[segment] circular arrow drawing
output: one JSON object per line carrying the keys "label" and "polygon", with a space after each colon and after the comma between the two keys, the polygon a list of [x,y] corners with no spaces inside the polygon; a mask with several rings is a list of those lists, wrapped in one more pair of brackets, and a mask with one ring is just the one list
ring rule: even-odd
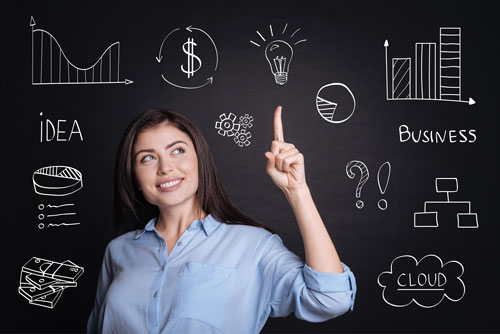
{"label": "circular arrow drawing", "polygon": [[[175,87],[185,89],[198,89],[213,83],[213,75],[211,67],[215,73],[218,67],[218,51],[214,41],[208,33],[201,29],[190,25],[184,29],[176,28],[171,31],[166,35],[161,44],[158,55],[156,59],[159,64],[163,63],[167,65],[169,72],[168,74],[162,73],[161,76],[165,82]],[[208,53],[204,45],[210,44],[213,47],[214,55],[206,58],[213,58],[214,66],[210,67],[204,66],[204,70],[200,71],[197,77],[204,77],[203,81],[197,80],[191,80],[202,66],[202,57],[199,57],[200,53]],[[186,64],[182,64],[177,66],[179,62],[169,60],[172,58],[177,60],[181,55],[180,50],[187,56]],[[185,78],[184,74],[187,74],[187,83],[182,83],[181,75]],[[191,33],[199,32],[199,36],[195,39]],[[211,43],[200,43],[200,35],[202,41],[208,39]],[[169,61],[163,61],[168,55]],[[203,62],[205,62],[205,58],[203,58]]]}

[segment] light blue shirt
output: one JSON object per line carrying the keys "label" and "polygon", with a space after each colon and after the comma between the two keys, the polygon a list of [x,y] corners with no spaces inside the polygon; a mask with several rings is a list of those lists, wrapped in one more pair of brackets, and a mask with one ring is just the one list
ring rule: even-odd
{"label": "light blue shirt", "polygon": [[254,226],[223,224],[209,215],[203,220],[194,221],[179,239],[168,256],[166,242],[155,229],[156,218],[149,221],[145,228],[127,233],[111,241],[107,246],[98,283],[95,305],[88,321],[88,332],[121,333],[259,333],[269,317],[284,317],[293,312],[297,318],[313,322],[325,321],[344,313],[353,307],[356,286],[354,276],[348,267],[344,265],[344,273],[321,273],[312,269],[285,247],[278,235]]}

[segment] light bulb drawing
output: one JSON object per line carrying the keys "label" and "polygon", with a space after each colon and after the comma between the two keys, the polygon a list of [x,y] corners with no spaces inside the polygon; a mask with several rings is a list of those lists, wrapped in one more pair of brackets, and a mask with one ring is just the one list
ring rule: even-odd
{"label": "light bulb drawing", "polygon": [[265,52],[265,56],[270,66],[272,72],[275,78],[275,83],[282,85],[287,82],[288,78],[289,67],[293,57],[293,50],[291,46],[286,42],[282,40],[277,40],[272,42],[266,47]]}
{"label": "light bulb drawing", "polygon": [[[275,38],[272,26],[269,24],[269,29],[271,37],[271,41],[266,46],[264,54],[275,80],[276,84],[283,85],[288,81],[290,64],[292,60],[294,52],[291,44],[280,38],[284,37]],[[262,40],[262,41],[267,43],[266,38],[258,31],[256,31],[258,35]],[[280,35],[286,37],[285,33],[288,26],[286,23]],[[294,36],[301,28],[297,28],[289,37],[294,39]],[[306,39],[301,39],[292,44],[295,45],[308,40]],[[258,47],[262,46],[254,41],[250,40],[251,43]]]}

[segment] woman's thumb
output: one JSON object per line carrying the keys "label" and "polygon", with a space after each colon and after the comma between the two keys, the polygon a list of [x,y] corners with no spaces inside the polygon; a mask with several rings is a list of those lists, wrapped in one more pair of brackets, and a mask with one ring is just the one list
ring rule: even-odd
{"label": "woman's thumb", "polygon": [[265,152],[265,156],[267,160],[266,165],[266,170],[269,174],[271,172],[275,165],[275,159],[274,155],[270,152]]}

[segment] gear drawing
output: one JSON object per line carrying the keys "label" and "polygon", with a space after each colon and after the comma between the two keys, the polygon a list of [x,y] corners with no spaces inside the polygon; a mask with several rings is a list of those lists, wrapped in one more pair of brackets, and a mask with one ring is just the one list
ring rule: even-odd
{"label": "gear drawing", "polygon": [[236,117],[237,116],[230,112],[228,116],[224,113],[219,116],[220,120],[220,121],[216,121],[215,128],[219,130],[218,133],[223,136],[227,136],[229,137],[233,136],[238,132],[240,128],[240,124],[236,123],[235,124]]}

